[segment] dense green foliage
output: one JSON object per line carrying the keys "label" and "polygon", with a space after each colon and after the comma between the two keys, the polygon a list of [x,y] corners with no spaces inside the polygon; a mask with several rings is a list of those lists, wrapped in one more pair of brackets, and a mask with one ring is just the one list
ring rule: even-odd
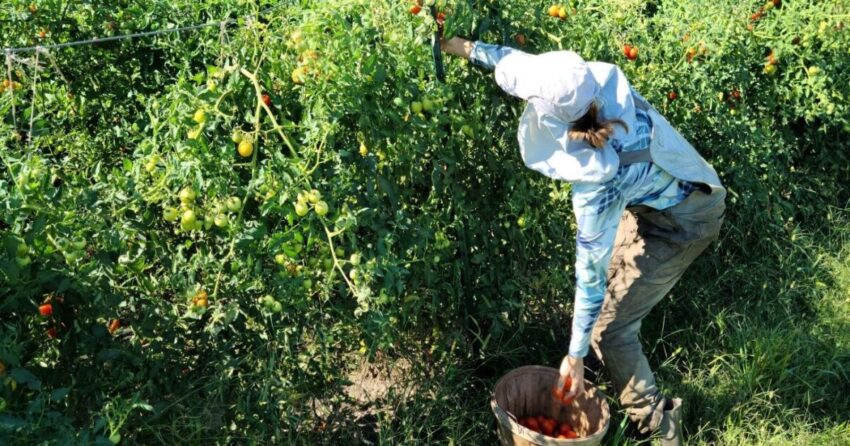
{"label": "dense green foliage", "polygon": [[[9,0],[0,5],[0,43],[5,47],[55,43],[231,19],[228,26],[16,55],[0,100],[0,440],[4,444],[344,444],[362,438],[385,444],[493,444],[493,421],[487,402],[489,388],[505,370],[528,363],[557,364],[566,350],[573,288],[573,224],[568,187],[525,169],[518,155],[514,130],[523,104],[499,91],[489,73],[458,59],[447,59],[447,84],[436,82],[429,42],[436,24],[424,13],[410,15],[411,2],[390,0],[272,2],[243,0],[70,2]],[[716,167],[731,193],[723,236],[643,325],[647,346],[665,389],[687,398],[686,426],[694,443],[839,444],[849,438],[850,268],[850,161],[845,137],[850,128],[850,5],[841,0],[793,0],[775,7],[752,1],[574,1],[565,20],[547,16],[548,2],[533,0],[443,1],[447,32],[538,52],[562,48],[622,66],[637,90],[662,110]],[[348,374],[362,358],[380,364],[410,363],[410,373],[378,401],[362,406],[347,393]],[[623,444],[626,431],[616,413],[607,444]],[[633,62],[622,54],[624,43],[640,48]],[[51,304],[51,316],[38,314],[42,304]]]}

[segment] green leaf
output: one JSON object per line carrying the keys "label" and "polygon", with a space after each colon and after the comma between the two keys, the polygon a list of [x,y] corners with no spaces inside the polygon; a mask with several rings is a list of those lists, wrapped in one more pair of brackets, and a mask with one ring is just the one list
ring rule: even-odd
{"label": "green leaf", "polygon": [[32,390],[41,390],[41,383],[40,379],[33,374],[27,370],[23,368],[15,368],[10,371],[9,374],[18,384],[23,384]]}

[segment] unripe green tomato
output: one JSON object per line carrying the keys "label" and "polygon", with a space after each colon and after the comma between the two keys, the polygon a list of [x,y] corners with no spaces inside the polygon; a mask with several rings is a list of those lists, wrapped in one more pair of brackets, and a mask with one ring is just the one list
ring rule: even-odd
{"label": "unripe green tomato", "polygon": [[416,114],[420,114],[421,113],[423,109],[423,105],[421,102],[415,101],[411,103],[411,111]]}
{"label": "unripe green tomato", "polygon": [[242,202],[240,198],[236,196],[232,196],[227,199],[225,205],[230,212],[238,212],[242,206]]}
{"label": "unripe green tomato", "polygon": [[466,136],[470,138],[474,136],[474,133],[472,127],[468,125],[463,125],[461,128],[461,132]]}
{"label": "unripe green tomato", "polygon": [[349,272],[349,278],[352,280],[356,281],[358,276],[358,273],[356,269],[351,269]]}
{"label": "unripe green tomato", "polygon": [[27,246],[24,242],[20,242],[17,247],[16,250],[16,256],[21,257],[22,257],[27,255],[29,250]]}
{"label": "unripe green tomato", "polygon": [[232,132],[231,139],[232,141],[237,144],[241,142],[243,139],[243,132],[240,130],[235,130]]}
{"label": "unripe green tomato", "polygon": [[333,260],[330,258],[325,258],[323,261],[323,265],[324,269],[329,269],[333,267]]}
{"label": "unripe green tomato", "polygon": [[274,301],[272,305],[271,310],[274,313],[280,313],[282,310],[282,305],[280,302],[276,301]]}
{"label": "unripe green tomato", "polygon": [[196,197],[196,192],[192,188],[187,186],[182,189],[179,193],[179,198],[182,203],[191,203],[195,201]]}
{"label": "unripe green tomato", "polygon": [[328,204],[324,201],[318,201],[320,202],[316,203],[314,209],[317,215],[321,216],[325,216],[328,213],[329,209]]}
{"label": "unripe green tomato", "polygon": [[208,80],[207,83],[207,87],[210,92],[214,93],[217,91],[218,85],[216,81],[212,80]]}
{"label": "unripe green tomato", "polygon": [[205,123],[207,119],[206,112],[202,109],[198,109],[194,114],[193,119],[196,123],[201,124]]}
{"label": "unripe green tomato", "polygon": [[434,102],[429,98],[425,97],[422,102],[422,106],[423,110],[430,113],[434,110],[435,106]]}
{"label": "unripe green tomato", "polygon": [[193,226],[196,222],[196,214],[192,209],[184,211],[181,217],[181,224],[185,226],[189,227]]}
{"label": "unripe green tomato", "polygon": [[166,207],[163,211],[163,217],[166,221],[171,222],[175,221],[178,217],[178,211],[176,208],[172,207]]}
{"label": "unripe green tomato", "polygon": [[220,228],[224,228],[229,225],[229,221],[227,215],[223,213],[219,213],[215,216],[214,225]]}
{"label": "unripe green tomato", "polygon": [[302,287],[306,290],[312,289],[313,283],[311,279],[305,279],[303,283],[302,282]]}
{"label": "unripe green tomato", "polygon": [[404,105],[404,100],[400,97],[395,97],[393,101],[394,105],[398,107],[403,107]]}
{"label": "unripe green tomato", "polygon": [[145,168],[146,172],[150,173],[154,171],[156,167],[159,160],[159,156],[157,155],[153,155],[148,161],[145,165]]}
{"label": "unripe green tomato", "polygon": [[317,189],[313,189],[307,194],[307,198],[310,203],[314,204],[318,203],[321,199],[321,194]]}
{"label": "unripe green tomato", "polygon": [[354,253],[350,256],[349,260],[352,265],[357,266],[360,264],[361,258],[360,254],[358,253]]}
{"label": "unripe green tomato", "polygon": [[306,203],[302,202],[297,202],[295,205],[295,211],[298,216],[302,217],[306,215],[309,211],[309,209]]}
{"label": "unripe green tomato", "polygon": [[[16,262],[18,266],[18,267],[23,268],[31,264],[31,258],[28,256],[17,256],[16,258]],[[74,260],[70,260],[68,261],[72,261]]]}
{"label": "unripe green tomato", "polygon": [[810,66],[807,71],[809,76],[813,76],[811,77],[817,76],[820,72],[820,68],[816,66]]}
{"label": "unripe green tomato", "polygon": [[215,217],[211,214],[207,213],[204,217],[204,227],[207,231],[208,230],[214,226],[215,222]]}
{"label": "unripe green tomato", "polygon": [[287,256],[284,254],[280,253],[275,255],[274,259],[276,264],[280,265],[284,265],[285,264],[287,260]]}
{"label": "unripe green tomato", "polygon": [[337,247],[335,250],[335,254],[337,258],[341,258],[344,257],[345,252],[343,248],[341,247]]}
{"label": "unripe green tomato", "polygon": [[526,220],[524,216],[520,216],[517,220],[517,224],[519,228],[525,228],[526,224]]}

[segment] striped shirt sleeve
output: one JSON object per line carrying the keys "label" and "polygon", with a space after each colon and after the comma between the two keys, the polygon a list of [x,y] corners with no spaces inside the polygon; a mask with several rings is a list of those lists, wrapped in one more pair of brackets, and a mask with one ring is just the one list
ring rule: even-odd
{"label": "striped shirt sleeve", "polygon": [[475,64],[488,69],[493,70],[499,61],[504,57],[514,52],[521,51],[510,47],[476,41],[473,43],[473,47],[470,56],[470,60]]}
{"label": "striped shirt sleeve", "polygon": [[573,206],[577,217],[578,229],[576,237],[576,256],[575,269],[576,283],[573,324],[569,352],[572,357],[583,357],[587,355],[591,333],[602,308],[607,286],[607,273],[621,216],[625,209],[626,202],[619,188],[608,186],[603,193],[594,194],[589,202],[582,202],[574,197]]}

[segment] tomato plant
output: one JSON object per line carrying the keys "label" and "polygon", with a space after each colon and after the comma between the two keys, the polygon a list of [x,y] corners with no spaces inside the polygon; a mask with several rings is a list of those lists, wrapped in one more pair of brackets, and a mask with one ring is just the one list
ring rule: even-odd
{"label": "tomato plant", "polygon": [[[106,0],[94,8],[84,3],[10,0],[0,10],[3,44],[19,48],[234,19],[225,25],[122,41],[104,41],[41,52],[37,71],[32,53],[17,54],[0,88],[0,357],[21,381],[19,391],[1,385],[0,395],[20,425],[15,437],[50,444],[57,433],[89,443],[104,442],[120,431],[127,443],[183,442],[201,438],[240,443],[265,443],[303,437],[314,444],[335,443],[311,428],[321,416],[309,406],[319,400],[340,408],[352,355],[372,360],[409,355],[432,370],[455,363],[482,371],[479,362],[509,364],[529,357],[494,362],[534,315],[545,314],[558,336],[566,336],[573,288],[574,221],[568,185],[541,176],[525,168],[516,144],[517,120],[525,104],[502,93],[489,72],[459,58],[445,56],[446,83],[436,80],[430,43],[438,24],[426,6],[438,9],[446,36],[458,35],[538,52],[570,48],[587,59],[618,63],[631,82],[714,164],[729,188],[729,233],[710,259],[731,276],[754,246],[785,246],[787,231],[846,203],[850,173],[842,137],[850,128],[847,2],[742,2],[733,0],[664,2],[412,1],[267,2]],[[431,428],[425,443],[486,444],[443,437],[464,429]]]}

